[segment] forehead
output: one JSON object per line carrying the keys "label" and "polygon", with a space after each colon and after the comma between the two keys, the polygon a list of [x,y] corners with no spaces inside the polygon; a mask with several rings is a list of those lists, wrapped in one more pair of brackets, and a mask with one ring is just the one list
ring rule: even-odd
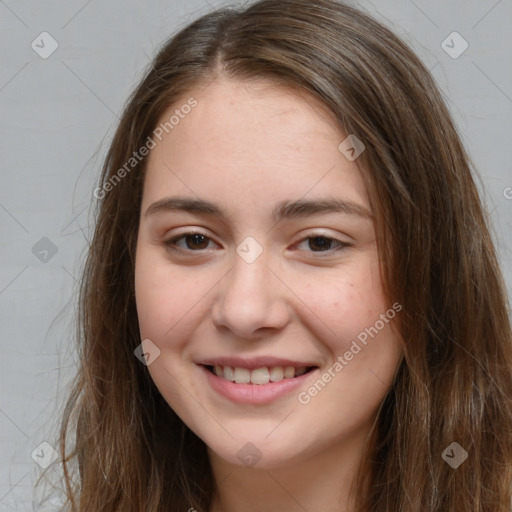
{"label": "forehead", "polygon": [[[195,88],[169,108],[160,118],[160,125],[167,122],[174,113],[174,124],[150,152],[146,174],[143,202],[154,201],[172,192],[201,197],[215,197],[218,203],[227,203],[244,199],[245,204],[255,207],[265,203],[270,207],[278,202],[306,196],[312,197],[336,196],[368,205],[365,187],[357,163],[347,160],[337,147],[346,136],[332,114],[318,99],[271,82],[242,82],[219,78],[208,85]],[[196,102],[193,108],[182,108],[191,98]]]}

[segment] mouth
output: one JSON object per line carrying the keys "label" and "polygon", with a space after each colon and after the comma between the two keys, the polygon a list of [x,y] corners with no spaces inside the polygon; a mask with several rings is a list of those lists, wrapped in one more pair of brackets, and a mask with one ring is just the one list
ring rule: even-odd
{"label": "mouth", "polygon": [[201,365],[212,374],[221,379],[233,383],[237,384],[262,386],[272,383],[295,379],[313,371],[317,369],[317,366],[302,366],[298,367],[292,366],[264,366],[252,369],[248,368],[217,365]]}

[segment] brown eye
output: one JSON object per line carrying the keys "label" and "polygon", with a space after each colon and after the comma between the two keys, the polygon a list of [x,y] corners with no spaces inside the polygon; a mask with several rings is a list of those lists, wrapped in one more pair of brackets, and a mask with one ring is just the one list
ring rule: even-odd
{"label": "brown eye", "polygon": [[312,250],[317,251],[316,247],[320,251],[325,251],[330,249],[331,248],[332,242],[336,242],[334,240],[326,237],[321,236],[323,237],[312,237],[308,238],[309,242],[309,246]]}
{"label": "brown eye", "polygon": [[310,236],[312,237],[307,237],[301,241],[299,245],[303,244],[307,241],[307,249],[304,249],[314,253],[323,252],[329,252],[339,250],[349,246],[349,244],[336,239],[324,236]]}
{"label": "brown eye", "polygon": [[[193,234],[191,235],[187,235],[184,237],[186,242],[187,248],[192,249],[203,249],[207,247],[208,245],[208,238],[201,234]],[[206,245],[205,243],[206,240]]]}
{"label": "brown eye", "polygon": [[[207,249],[211,239],[205,235],[201,233],[184,233],[165,242],[165,245],[171,249],[184,252],[189,251],[198,252]],[[180,242],[184,241],[184,247],[182,242],[180,246]]]}

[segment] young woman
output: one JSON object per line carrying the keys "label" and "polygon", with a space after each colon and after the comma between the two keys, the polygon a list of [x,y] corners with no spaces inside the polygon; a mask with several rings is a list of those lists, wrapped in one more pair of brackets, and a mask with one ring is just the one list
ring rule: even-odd
{"label": "young woman", "polygon": [[328,0],[262,0],[242,10],[225,9],[203,16],[167,42],[127,104],[94,195],[99,201],[97,224],[83,278],[80,314],[80,369],[63,421],[61,445],[69,510],[79,512],[249,511],[430,512],[510,512],[512,505],[512,341],[506,297],[484,211],[471,174],[469,160],[432,77],[411,50],[385,27],[353,8]]}

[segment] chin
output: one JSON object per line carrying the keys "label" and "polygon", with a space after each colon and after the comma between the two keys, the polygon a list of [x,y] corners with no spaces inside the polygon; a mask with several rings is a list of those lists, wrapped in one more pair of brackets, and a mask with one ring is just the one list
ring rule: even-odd
{"label": "chin", "polygon": [[231,440],[230,444],[222,444],[218,445],[217,443],[208,444],[208,450],[210,457],[217,457],[228,463],[242,467],[258,469],[274,469],[286,466],[297,462],[306,455],[297,452],[296,449],[298,442],[294,442],[295,449],[291,446],[283,445],[284,440],[276,436],[275,439],[261,439],[261,433],[251,438],[247,436],[242,439]]}

